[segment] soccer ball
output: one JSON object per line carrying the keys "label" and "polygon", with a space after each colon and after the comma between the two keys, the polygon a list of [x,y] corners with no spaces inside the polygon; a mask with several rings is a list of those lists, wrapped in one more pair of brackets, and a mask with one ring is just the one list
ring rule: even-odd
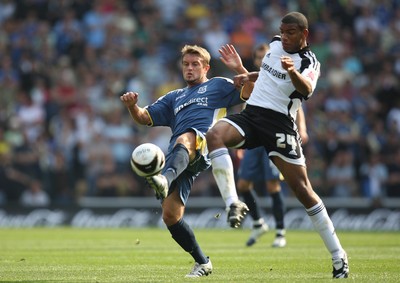
{"label": "soccer ball", "polygon": [[135,148],[132,153],[130,163],[133,170],[136,174],[142,177],[146,177],[156,175],[162,170],[165,165],[165,156],[163,152],[159,147],[154,144],[150,143],[144,143]]}

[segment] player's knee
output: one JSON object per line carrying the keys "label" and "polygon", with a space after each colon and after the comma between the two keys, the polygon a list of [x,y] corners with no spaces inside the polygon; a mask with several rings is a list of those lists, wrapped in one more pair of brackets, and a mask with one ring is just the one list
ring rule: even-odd
{"label": "player's knee", "polygon": [[162,215],[163,222],[168,226],[170,226],[178,222],[181,217],[179,214],[173,211],[168,209],[164,209]]}
{"label": "player's knee", "polygon": [[237,188],[238,192],[242,193],[247,192],[251,190],[251,183],[247,182],[249,181],[245,181],[241,179],[240,179],[237,184]]}
{"label": "player's knee", "polygon": [[239,187],[238,185],[237,189],[239,193],[245,193],[250,191],[252,189],[249,187]]}
{"label": "player's knee", "polygon": [[281,187],[280,182],[279,180],[270,180],[272,181],[268,181],[266,186],[267,188],[268,193],[273,194],[273,193],[277,193],[281,191]]}
{"label": "player's knee", "polygon": [[206,136],[206,140],[208,145],[213,143],[214,142],[218,139],[220,139],[220,135],[219,130],[213,127],[207,131]]}

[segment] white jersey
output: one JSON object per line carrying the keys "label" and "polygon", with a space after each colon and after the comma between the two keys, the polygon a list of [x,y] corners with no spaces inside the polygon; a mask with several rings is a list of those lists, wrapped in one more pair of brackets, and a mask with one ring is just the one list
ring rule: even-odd
{"label": "white jersey", "polygon": [[[298,109],[301,107],[302,100],[310,97],[315,89],[320,73],[320,65],[314,53],[307,47],[295,53],[288,53],[282,49],[281,36],[275,36],[270,43],[270,49],[263,58],[259,73],[259,76],[255,83],[253,91],[246,104],[262,107],[291,116],[295,120]],[[288,56],[293,59],[295,68],[306,78],[309,80],[312,86],[312,92],[305,96],[296,91],[286,70],[281,67],[281,56]]]}

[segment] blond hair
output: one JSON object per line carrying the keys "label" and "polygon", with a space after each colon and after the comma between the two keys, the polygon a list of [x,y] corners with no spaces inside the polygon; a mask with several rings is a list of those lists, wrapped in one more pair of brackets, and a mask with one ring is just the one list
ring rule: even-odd
{"label": "blond hair", "polygon": [[183,59],[184,56],[188,54],[193,54],[198,56],[202,59],[203,63],[205,66],[209,66],[211,58],[211,56],[209,52],[206,49],[196,45],[186,45],[182,48],[181,53],[181,58]]}

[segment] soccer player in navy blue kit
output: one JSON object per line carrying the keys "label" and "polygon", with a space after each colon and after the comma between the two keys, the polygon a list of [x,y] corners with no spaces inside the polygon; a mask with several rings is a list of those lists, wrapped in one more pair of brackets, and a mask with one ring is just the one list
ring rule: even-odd
{"label": "soccer player in navy blue kit", "polygon": [[254,87],[245,109],[239,113],[230,115],[218,121],[207,133],[206,137],[214,175],[217,185],[230,192],[234,186],[234,179],[233,168],[229,162],[230,158],[227,147],[246,148],[254,148],[263,146],[268,153],[270,158],[282,174],[285,180],[303,206],[331,255],[333,268],[333,278],[347,278],[349,271],[348,259],[345,251],[342,247],[333,224],[321,199],[314,191],[307,174],[305,159],[301,145],[301,140],[295,122],[295,118],[303,100],[309,99],[314,91],[320,74],[320,64],[315,55],[310,49],[307,40],[309,34],[307,18],[302,14],[295,11],[287,14],[282,18],[280,28],[280,35],[275,36],[269,44],[270,49],[264,57],[260,71],[235,76],[234,81],[239,85],[248,81],[255,82]]}
{"label": "soccer player in navy blue kit", "polygon": [[[191,272],[185,277],[199,277],[209,275],[212,271],[212,265],[210,259],[204,254],[199,245],[192,230],[185,221],[183,217],[186,203],[195,178],[203,171],[210,167],[211,163],[208,157],[205,134],[216,121],[226,115],[227,108],[244,102],[248,97],[248,93],[241,87],[235,87],[232,80],[223,77],[207,78],[207,73],[210,68],[210,55],[208,51],[201,47],[194,45],[186,45],[181,51],[181,60],[183,77],[187,84],[185,88],[174,90],[161,97],[152,104],[142,108],[137,105],[139,95],[135,92],[127,92],[121,96],[121,100],[125,105],[133,118],[138,124],[150,126],[166,126],[171,128],[172,134],[166,158],[166,164],[161,174],[145,178],[155,191],[157,196],[162,202],[162,218],[173,238],[181,247],[193,257],[195,264]],[[238,227],[248,210],[247,206],[239,200],[238,196],[230,192],[222,191],[222,196],[228,209],[228,221],[232,227]],[[227,44],[220,49],[221,59],[229,68],[239,74],[248,72],[243,66],[240,57],[233,46]]]}

